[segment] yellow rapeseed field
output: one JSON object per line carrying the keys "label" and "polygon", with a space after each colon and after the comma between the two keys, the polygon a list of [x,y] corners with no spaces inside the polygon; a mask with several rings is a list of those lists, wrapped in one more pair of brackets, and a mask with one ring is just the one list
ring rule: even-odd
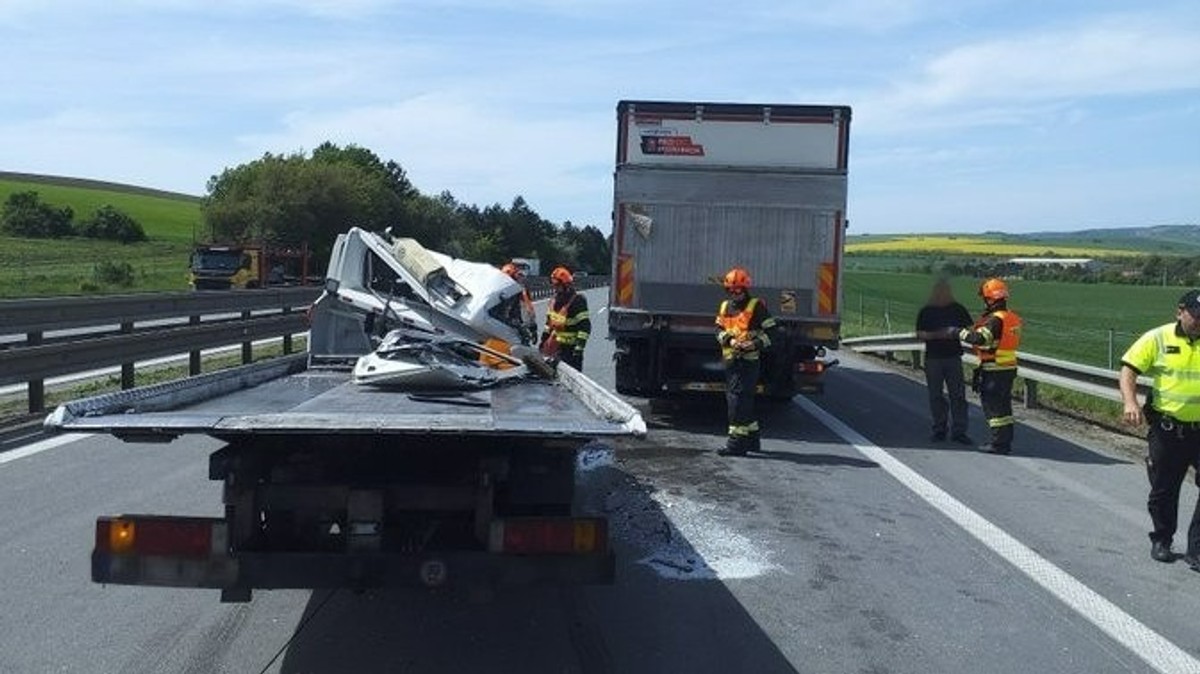
{"label": "yellow rapeseed field", "polygon": [[1061,257],[1096,257],[1138,254],[1132,251],[1121,251],[1103,248],[1093,248],[1075,245],[1057,245],[1033,242],[1023,243],[978,236],[916,235],[907,235],[887,238],[873,238],[867,241],[847,241],[846,252],[855,253],[889,254],[940,253],[974,255],[1019,256],[1044,256],[1050,254]]}

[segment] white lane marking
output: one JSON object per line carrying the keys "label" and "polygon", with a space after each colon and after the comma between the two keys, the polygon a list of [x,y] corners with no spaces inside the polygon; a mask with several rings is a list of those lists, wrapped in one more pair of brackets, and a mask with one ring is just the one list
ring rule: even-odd
{"label": "white lane marking", "polygon": [[1165,674],[1194,674],[1200,671],[1200,661],[1115,605],[944,491],[818,405],[802,396],[796,399],[801,407],[865,456],[872,460],[902,484],[1049,592],[1156,670]]}
{"label": "white lane marking", "polygon": [[602,314],[606,312],[608,308],[609,307],[603,307],[599,309],[597,313],[600,314]]}
{"label": "white lane marking", "polygon": [[6,452],[0,453],[0,465],[43,452],[80,440],[91,437],[93,434],[83,433],[69,433],[50,438]]}

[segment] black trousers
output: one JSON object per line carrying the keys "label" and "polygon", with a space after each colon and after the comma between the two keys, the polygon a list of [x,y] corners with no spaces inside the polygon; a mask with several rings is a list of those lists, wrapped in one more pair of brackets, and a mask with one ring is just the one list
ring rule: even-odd
{"label": "black trousers", "polygon": [[1012,404],[1012,392],[1016,374],[1015,370],[981,370],[980,389],[981,405],[991,433],[990,443],[993,448],[1006,450],[1011,449],[1014,429],[1014,422]]}
{"label": "black trousers", "polygon": [[566,363],[582,373],[583,367],[583,349],[576,349],[574,346],[562,348],[560,351],[559,356],[560,361]]}
{"label": "black trousers", "polygon": [[968,412],[961,356],[931,357],[926,359],[925,374],[932,420],[932,430],[936,433],[947,433],[948,426],[952,435],[966,434],[968,426]]}
{"label": "black trousers", "polygon": [[747,450],[756,447],[759,430],[755,409],[756,389],[760,371],[760,362],[756,360],[733,358],[725,361],[726,393],[730,441]]}
{"label": "black trousers", "polygon": [[[1200,465],[1200,429],[1175,427],[1157,415],[1149,415],[1147,471],[1151,487],[1148,502],[1148,508],[1154,529],[1150,535],[1151,541],[1171,542],[1177,529],[1180,492],[1189,467]],[[1200,554],[1200,502],[1198,502],[1189,526],[1187,552],[1191,554]],[[1196,481],[1200,485],[1200,474]]]}

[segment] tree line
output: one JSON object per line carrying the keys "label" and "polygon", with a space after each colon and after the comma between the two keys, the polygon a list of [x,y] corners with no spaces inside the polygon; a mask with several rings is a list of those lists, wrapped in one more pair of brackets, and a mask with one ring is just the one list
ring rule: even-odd
{"label": "tree line", "polygon": [[906,272],[982,278],[989,276],[1019,277],[1030,280],[1088,283],[1111,283],[1137,285],[1161,285],[1192,286],[1200,284],[1200,257],[1150,254],[1139,256],[1114,256],[1098,259],[1088,265],[1075,265],[1071,266],[1018,264],[995,258],[960,259],[946,258],[932,259],[908,265],[902,270]]}
{"label": "tree line", "polygon": [[596,226],[551,222],[540,215],[519,195],[507,206],[496,204],[484,207],[461,202],[448,192],[432,195],[417,191],[398,162],[382,159],[368,148],[325,142],[309,153],[264,154],[261,158],[227,169],[209,179],[201,211],[214,242],[260,242],[292,246],[308,244],[317,260],[326,259],[336,235],[353,225],[378,232],[390,227],[399,235],[415,238],[428,247],[454,256],[498,265],[517,256],[542,259],[543,268],[559,264],[593,273],[604,273],[609,269],[610,242]]}

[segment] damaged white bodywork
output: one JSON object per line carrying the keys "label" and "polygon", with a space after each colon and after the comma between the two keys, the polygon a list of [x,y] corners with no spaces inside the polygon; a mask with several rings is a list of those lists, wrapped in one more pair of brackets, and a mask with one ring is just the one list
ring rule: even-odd
{"label": "damaged white bodywork", "polygon": [[[531,342],[532,336],[523,332],[520,301],[522,287],[493,266],[459,259],[426,249],[413,239],[402,238],[390,239],[358,228],[352,228],[336,240],[326,277],[326,292],[314,303],[310,350],[314,360],[355,358],[374,351],[392,329],[401,329],[408,336],[450,337],[481,344],[494,339],[513,345]],[[392,338],[393,348],[399,338]]]}

